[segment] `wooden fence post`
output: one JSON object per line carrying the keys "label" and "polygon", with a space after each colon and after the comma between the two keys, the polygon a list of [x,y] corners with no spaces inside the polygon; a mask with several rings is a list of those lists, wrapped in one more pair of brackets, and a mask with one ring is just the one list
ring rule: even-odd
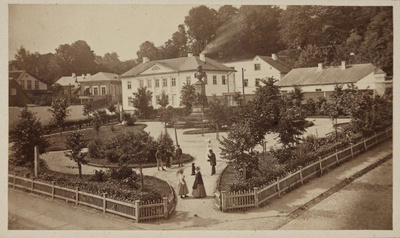
{"label": "wooden fence post", "polygon": [[254,199],[255,202],[255,207],[258,208],[259,206],[258,192],[259,188],[258,187],[254,187],[253,192],[254,190],[254,194],[255,200]]}
{"label": "wooden fence post", "polygon": [[221,191],[221,195],[220,200],[221,198],[221,204],[222,212],[225,212],[226,210],[226,191]]}
{"label": "wooden fence post", "polygon": [[354,157],[353,144],[354,143],[349,144],[351,145],[350,149],[351,147],[351,154],[353,159]]}
{"label": "wooden fence post", "polygon": [[78,189],[80,188],[76,187],[76,193],[75,197],[76,195],[75,201],[75,205],[78,205],[79,195],[79,190]]}
{"label": "wooden fence post", "polygon": [[[335,149],[335,153],[336,159],[337,164],[339,164],[339,160],[338,156],[337,149]],[[321,170],[321,172],[322,172],[322,171]]]}
{"label": "wooden fence post", "polygon": [[365,151],[367,151],[366,139],[364,139],[364,143]]}
{"label": "wooden fence post", "polygon": [[321,157],[319,157],[319,162],[321,174],[323,173],[323,170]]}
{"label": "wooden fence post", "polygon": [[103,193],[103,213],[106,213],[106,193]]}
{"label": "wooden fence post", "polygon": [[54,199],[55,190],[54,185],[55,182],[53,181],[51,182],[52,186],[51,189],[52,187],[52,199]]}
{"label": "wooden fence post", "polygon": [[138,200],[135,200],[135,211],[136,223],[139,223],[140,215],[140,202],[142,201]]}
{"label": "wooden fence post", "polygon": [[278,196],[281,197],[281,193],[279,183],[279,177],[277,177],[277,186],[278,192]]}
{"label": "wooden fence post", "polygon": [[31,181],[31,192],[35,191],[34,190],[34,178],[32,178]]}
{"label": "wooden fence post", "polygon": [[304,184],[302,172],[302,166],[298,166],[299,170],[301,184]]}
{"label": "wooden fence post", "polygon": [[168,199],[167,197],[163,197],[164,214],[164,218],[168,218],[169,213],[168,208]]}

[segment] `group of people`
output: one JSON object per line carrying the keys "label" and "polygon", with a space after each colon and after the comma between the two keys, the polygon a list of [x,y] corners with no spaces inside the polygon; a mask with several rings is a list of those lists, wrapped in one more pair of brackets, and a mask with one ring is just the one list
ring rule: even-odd
{"label": "group of people", "polygon": [[[195,179],[192,188],[193,189],[192,193],[193,197],[198,198],[202,198],[207,196],[202,177],[199,166],[195,166]],[[185,198],[189,192],[188,187],[185,180],[185,176],[183,172],[183,168],[177,171],[178,178],[179,176],[178,193],[181,198]],[[216,162],[216,158],[215,154],[212,149],[212,147],[211,140],[207,140],[206,153],[207,157],[206,159],[210,162],[211,168],[211,175],[217,174],[216,173],[216,168],[215,170]]]}
{"label": "group of people", "polygon": [[157,167],[160,172],[160,168],[165,171],[164,165],[164,161],[166,163],[166,167],[169,168],[171,168],[174,156],[177,161],[178,167],[183,167],[182,160],[182,150],[178,144],[176,150],[175,148],[175,153],[172,153],[172,151],[168,151],[165,153],[164,154],[162,153],[160,148],[158,148],[155,155],[157,163]]}

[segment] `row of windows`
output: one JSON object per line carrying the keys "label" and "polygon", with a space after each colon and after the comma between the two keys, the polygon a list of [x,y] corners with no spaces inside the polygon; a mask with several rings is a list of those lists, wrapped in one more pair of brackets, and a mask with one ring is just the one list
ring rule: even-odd
{"label": "row of windows", "polygon": [[[26,89],[31,90],[32,88],[32,82],[31,80],[27,80],[26,83],[27,83],[26,88],[25,87],[25,81],[23,80],[21,80],[20,83],[21,88],[24,89]],[[35,80],[37,81],[34,81],[34,88],[35,90],[39,90],[39,81]]]}
{"label": "row of windows", "polygon": [[[168,80],[167,78],[163,78],[162,81],[162,87],[168,87]],[[147,88],[151,88],[152,86],[152,81],[151,79],[147,79],[146,82],[146,86]],[[226,85],[227,82],[226,77],[224,74],[221,79],[223,79],[221,81],[222,85]],[[176,78],[171,78],[171,86],[174,87],[176,86]],[[160,87],[160,81],[159,79],[155,79],[155,86],[156,88]],[[139,80],[139,87],[144,87],[145,85],[145,80]],[[217,85],[217,76],[215,75],[213,75],[213,85]],[[186,79],[186,84],[191,84],[191,76],[187,76]],[[132,89],[132,83],[133,82],[129,81],[127,83],[127,89]],[[208,84],[207,76],[206,75],[203,79],[204,83],[207,84]]]}
{"label": "row of windows", "polygon": [[[169,100],[171,103],[171,105],[175,105],[176,95],[176,94],[171,95],[173,96],[169,95]],[[133,107],[133,97],[129,96],[128,99],[128,106]],[[160,95],[156,95],[156,101],[158,101],[159,100],[161,96]]]}

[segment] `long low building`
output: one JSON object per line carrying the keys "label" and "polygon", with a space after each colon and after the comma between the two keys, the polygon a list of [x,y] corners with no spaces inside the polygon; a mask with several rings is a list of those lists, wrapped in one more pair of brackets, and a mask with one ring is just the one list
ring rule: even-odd
{"label": "long low building", "polygon": [[333,92],[336,85],[343,85],[344,89],[349,88],[352,84],[361,90],[373,90],[375,94],[381,95],[385,93],[386,88],[391,87],[392,81],[387,81],[386,73],[379,68],[370,63],[364,64],[357,64],[347,65],[343,60],[340,66],[331,66],[325,67],[321,64],[318,64],[318,67],[302,68],[297,68],[293,69],[280,80],[277,84],[279,86],[282,93],[286,93],[292,91],[295,86],[300,86],[306,98],[311,98],[316,99],[321,96],[329,98],[329,95]]}

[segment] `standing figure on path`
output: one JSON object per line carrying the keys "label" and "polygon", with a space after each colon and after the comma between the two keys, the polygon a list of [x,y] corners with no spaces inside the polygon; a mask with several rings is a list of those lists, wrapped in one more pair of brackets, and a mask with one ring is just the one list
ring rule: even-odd
{"label": "standing figure on path", "polygon": [[185,179],[185,175],[182,173],[184,172],[183,169],[179,169],[177,172],[177,175],[179,179],[178,188],[178,196],[179,194],[181,198],[187,197],[187,195],[189,192]]}
{"label": "standing figure on path", "polygon": [[177,147],[175,151],[175,155],[177,160],[178,166],[179,167],[183,166],[181,159],[182,155],[182,148],[181,150],[180,145],[177,145]]}
{"label": "standing figure on path", "polygon": [[201,173],[200,172],[200,168],[198,165],[196,168],[196,174],[194,183],[192,189],[193,187],[192,195],[196,198],[203,198],[207,196],[204,185]]}
{"label": "standing figure on path", "polygon": [[163,161],[162,157],[163,157],[160,151],[160,148],[158,148],[156,154],[155,154],[157,162],[157,167],[159,171],[160,169],[160,164],[163,171],[164,170],[165,170],[163,166],[163,162],[162,159]]}
{"label": "standing figure on path", "polygon": [[209,140],[205,140],[207,141],[206,150],[206,159],[209,160],[208,158],[209,154],[209,150],[213,150],[212,149],[211,139],[207,139]]}
{"label": "standing figure on path", "polygon": [[171,168],[172,160],[172,152],[169,150],[168,149],[165,155],[166,159],[166,167]]}
{"label": "standing figure on path", "polygon": [[215,154],[212,150],[211,148],[209,151],[208,159],[209,157],[210,165],[212,166],[211,175],[214,175],[216,172],[215,168],[216,164],[216,158]]}

